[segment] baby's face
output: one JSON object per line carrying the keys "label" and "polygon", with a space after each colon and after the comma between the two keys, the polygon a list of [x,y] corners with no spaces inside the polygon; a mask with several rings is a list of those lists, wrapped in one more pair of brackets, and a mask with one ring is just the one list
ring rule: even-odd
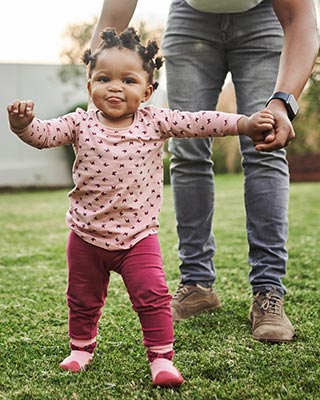
{"label": "baby's face", "polygon": [[96,66],[92,72],[91,78],[88,83],[89,93],[95,106],[100,110],[107,123],[109,122],[128,123],[130,125],[134,114],[142,102],[145,102],[152,95],[152,86],[148,81],[148,75],[142,66],[142,60],[138,54],[131,50],[124,48],[121,49],[115,48],[105,50],[98,56]]}

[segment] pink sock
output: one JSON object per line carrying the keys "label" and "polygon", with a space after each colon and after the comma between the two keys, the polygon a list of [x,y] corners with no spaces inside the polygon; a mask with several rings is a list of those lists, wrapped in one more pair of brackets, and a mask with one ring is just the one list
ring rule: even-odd
{"label": "pink sock", "polygon": [[177,368],[173,364],[172,360],[174,352],[172,346],[168,346],[161,348],[153,347],[149,348],[147,353],[152,377],[152,381],[153,385],[157,386],[168,387],[175,387],[181,385],[184,381],[184,379]]}
{"label": "pink sock", "polygon": [[78,372],[85,369],[85,367],[89,364],[92,359],[94,355],[94,349],[96,346],[96,338],[89,340],[81,340],[71,339],[70,344],[71,350],[71,354],[59,364],[60,368],[74,372]]}

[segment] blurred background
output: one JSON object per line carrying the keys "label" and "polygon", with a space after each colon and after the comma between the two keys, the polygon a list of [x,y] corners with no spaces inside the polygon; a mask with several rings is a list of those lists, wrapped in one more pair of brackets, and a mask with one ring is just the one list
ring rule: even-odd
{"label": "blurred background", "polygon": [[[66,147],[40,151],[27,146],[16,138],[8,129],[6,106],[15,99],[31,99],[35,101],[37,118],[47,119],[68,113],[79,106],[86,107],[87,101],[85,74],[84,68],[80,63],[80,55],[87,46],[104,0],[75,0],[47,2],[36,0],[2,2],[0,9],[0,33],[1,37],[0,66],[1,93],[0,98],[0,190],[20,188],[52,188],[72,186],[71,169],[73,159],[72,148]],[[313,74],[302,95],[299,100],[301,110],[294,124],[297,137],[287,149],[292,181],[320,181],[320,62],[318,58]],[[138,5],[131,24],[139,30],[143,38],[156,39],[160,44],[171,0],[162,0],[158,2],[151,0],[139,0]],[[227,138],[222,140],[216,138],[213,153],[215,173],[241,172],[241,160],[237,138]],[[221,94],[218,109],[229,112],[236,112],[236,104],[231,77],[228,76]],[[164,67],[159,78],[160,85],[151,100],[153,104],[162,107],[167,107]],[[165,182],[169,183],[169,155],[167,149],[164,155],[165,169]],[[314,0],[319,15],[319,0]]]}

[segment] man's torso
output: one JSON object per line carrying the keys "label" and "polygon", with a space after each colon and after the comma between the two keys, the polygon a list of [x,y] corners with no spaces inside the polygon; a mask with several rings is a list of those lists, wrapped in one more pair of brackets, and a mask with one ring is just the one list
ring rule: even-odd
{"label": "man's torso", "polygon": [[199,11],[213,13],[230,13],[241,12],[246,11],[254,7],[264,0],[185,0],[191,7]]}

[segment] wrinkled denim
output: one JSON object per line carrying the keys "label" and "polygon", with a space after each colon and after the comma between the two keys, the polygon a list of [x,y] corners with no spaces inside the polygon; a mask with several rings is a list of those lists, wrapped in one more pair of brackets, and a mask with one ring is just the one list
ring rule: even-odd
{"label": "wrinkled denim", "polygon": [[[215,109],[220,92],[229,71],[235,86],[238,113],[249,115],[263,108],[274,88],[282,46],[283,32],[269,0],[265,0],[258,6],[246,12],[231,14],[213,14],[199,12],[193,9],[183,0],[173,0],[170,11],[163,43],[163,53],[166,59],[167,89],[170,108],[192,111],[204,109]],[[286,274],[288,223],[289,174],[285,149],[269,153],[256,151],[248,137],[240,137],[244,182],[247,236],[249,247],[248,261],[251,267],[249,278],[254,293],[275,287],[283,294],[287,291],[281,280]],[[171,163],[171,178],[176,214],[179,243],[181,282],[206,282],[209,286],[214,283],[216,276],[213,258],[216,248],[212,227],[214,204],[214,176],[211,159],[212,139],[170,139],[169,148],[172,156]]]}

